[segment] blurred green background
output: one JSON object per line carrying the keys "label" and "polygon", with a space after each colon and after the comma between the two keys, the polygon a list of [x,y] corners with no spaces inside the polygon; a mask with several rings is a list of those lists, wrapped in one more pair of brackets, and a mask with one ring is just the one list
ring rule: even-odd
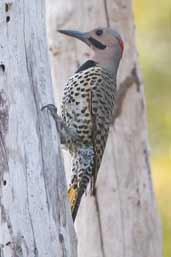
{"label": "blurred green background", "polygon": [[157,196],[157,200],[163,227],[163,253],[164,257],[171,257],[171,0],[161,0],[157,1],[153,0],[134,0],[134,11],[136,27],[136,38],[139,55],[140,64],[142,69],[145,87],[145,92],[147,104],[148,118],[149,136],[151,152],[151,162],[154,188]]}

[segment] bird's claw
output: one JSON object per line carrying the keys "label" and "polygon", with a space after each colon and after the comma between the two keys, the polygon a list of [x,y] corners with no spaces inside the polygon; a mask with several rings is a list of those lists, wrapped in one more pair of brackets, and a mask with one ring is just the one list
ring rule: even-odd
{"label": "bird's claw", "polygon": [[57,112],[57,107],[53,104],[48,104],[44,106],[41,108],[41,112],[42,111],[47,108],[49,111],[53,111]]}
{"label": "bird's claw", "polygon": [[56,126],[57,129],[60,134],[61,142],[61,144],[67,144],[67,142],[72,142],[70,141],[79,142],[80,140],[80,138],[77,133],[67,126],[66,124],[59,115],[58,115],[56,106],[52,104],[49,104],[42,107],[41,110],[42,112],[45,109],[47,109],[50,113],[54,120],[55,120]]}
{"label": "bird's claw", "polygon": [[46,109],[50,112],[53,117],[55,117],[57,114],[57,107],[53,104],[50,104],[43,106],[41,109],[42,112],[45,108]]}

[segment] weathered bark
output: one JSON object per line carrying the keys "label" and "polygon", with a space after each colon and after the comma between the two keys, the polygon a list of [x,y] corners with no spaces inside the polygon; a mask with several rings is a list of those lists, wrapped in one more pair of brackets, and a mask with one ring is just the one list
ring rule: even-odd
{"label": "weathered bark", "polygon": [[48,103],[53,103],[53,95],[48,56],[48,49],[47,45],[44,1],[40,0],[6,1],[2,0],[0,3],[0,257],[67,257],[76,257],[76,243],[66,191],[66,182],[58,137],[53,119],[48,115],[47,111],[41,112],[41,107]]}
{"label": "weathered bark", "polygon": [[[124,55],[120,66],[118,78],[118,86],[121,90],[119,104],[115,114],[113,125],[111,129],[101,168],[97,180],[97,188],[95,197],[87,195],[82,201],[76,223],[77,231],[79,257],[153,257],[161,257],[161,230],[152,186],[147,137],[146,114],[144,98],[143,85],[140,78],[135,45],[134,25],[133,18],[131,0],[90,0],[84,1],[80,0],[56,1],[48,0],[49,15],[48,20],[51,56],[55,78],[57,82],[56,93],[59,100],[64,87],[64,81],[73,74],[80,62],[83,62],[87,57],[88,48],[76,39],[60,37],[60,41],[55,40],[58,36],[56,29],[77,29],[84,31],[100,26],[104,26],[109,25],[116,28],[121,32],[125,45]],[[69,174],[71,168],[68,161],[64,161],[67,163],[67,173]]]}

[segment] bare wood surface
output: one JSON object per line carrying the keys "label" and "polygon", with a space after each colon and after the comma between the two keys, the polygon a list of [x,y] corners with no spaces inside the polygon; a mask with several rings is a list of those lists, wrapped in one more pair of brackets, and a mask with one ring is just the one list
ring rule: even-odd
{"label": "bare wood surface", "polygon": [[[152,185],[147,136],[146,113],[143,85],[139,69],[135,44],[135,27],[133,19],[132,6],[131,0],[98,0],[76,1],[72,0],[64,1],[58,1],[50,0],[48,3],[48,13],[49,43],[54,80],[57,99],[61,99],[65,81],[74,73],[80,63],[83,63],[89,53],[89,49],[80,42],[71,38],[62,36],[57,34],[56,29],[76,29],[84,31],[100,26],[105,26],[109,25],[117,29],[121,34],[125,43],[125,48],[122,62],[120,66],[118,78],[119,97],[120,101],[114,117],[114,123],[110,131],[109,137],[102,164],[97,181],[96,196],[93,197],[88,194],[83,199],[77,220],[76,225],[78,241],[78,257],[160,257],[162,256],[162,249],[161,228]],[[69,157],[65,153],[65,163],[68,176],[69,177],[71,167]],[[60,41],[56,39],[60,37]]]}
{"label": "bare wood surface", "polygon": [[6,1],[2,0],[0,3],[0,257],[76,257],[76,240],[66,193],[66,181],[63,166],[63,161],[59,145],[59,141],[54,122],[50,116],[46,111],[41,112],[41,107],[46,104],[54,101],[53,96],[48,56],[48,51],[46,35],[45,10],[45,3],[41,0]]}

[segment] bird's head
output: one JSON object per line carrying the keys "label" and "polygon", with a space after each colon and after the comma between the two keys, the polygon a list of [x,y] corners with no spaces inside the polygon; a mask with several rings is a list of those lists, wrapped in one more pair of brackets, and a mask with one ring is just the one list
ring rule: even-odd
{"label": "bird's head", "polygon": [[82,32],[70,30],[58,30],[59,32],[78,39],[82,41],[88,45],[93,51],[93,55],[91,59],[92,59],[100,65],[110,70],[110,71],[114,71],[117,69],[123,53],[124,48],[124,44],[121,37],[118,32],[110,28],[102,28],[100,27],[95,29],[88,32]]}

